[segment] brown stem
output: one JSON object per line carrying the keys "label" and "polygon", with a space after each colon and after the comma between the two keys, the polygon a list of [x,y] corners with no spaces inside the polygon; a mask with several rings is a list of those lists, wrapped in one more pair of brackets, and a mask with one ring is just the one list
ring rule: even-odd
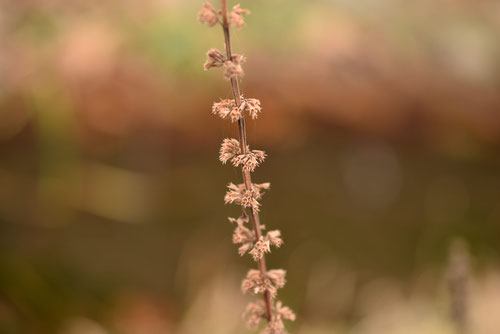
{"label": "brown stem", "polygon": [[[226,0],[221,0],[222,6],[223,23],[222,25],[224,33],[226,52],[227,58],[232,60],[231,42],[230,37],[229,26],[227,16],[227,7]],[[240,146],[243,154],[247,154],[247,145],[246,124],[244,115],[238,119],[238,126]],[[252,209],[250,209],[250,215],[255,233],[256,239],[259,240],[261,236],[261,231],[259,214]],[[234,99],[238,107],[241,105],[241,94],[238,81],[235,77],[230,79]],[[265,291],[264,295],[264,299],[266,306],[267,320],[270,321],[272,314],[272,302],[271,297],[268,291]],[[251,190],[252,186],[251,173],[242,168],[242,173],[245,186],[247,190]],[[267,275],[266,262],[264,256],[258,261],[258,266],[260,271],[263,276]]]}

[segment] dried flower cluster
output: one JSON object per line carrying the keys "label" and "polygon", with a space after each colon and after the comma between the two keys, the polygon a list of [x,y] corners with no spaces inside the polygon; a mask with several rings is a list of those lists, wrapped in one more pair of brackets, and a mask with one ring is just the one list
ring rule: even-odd
{"label": "dried flower cluster", "polygon": [[237,54],[232,55],[230,58],[221,53],[218,49],[212,48],[207,53],[207,59],[204,65],[205,70],[212,68],[224,67],[224,78],[228,80],[235,79],[240,76],[244,76],[244,72],[241,64],[247,60],[243,55]]}
{"label": "dried flower cluster", "polygon": [[215,102],[212,107],[212,113],[218,115],[223,119],[229,118],[231,122],[235,122],[239,120],[243,116],[245,111],[250,115],[252,119],[257,119],[258,115],[261,110],[261,105],[259,100],[253,98],[245,99],[242,97],[240,97],[241,103],[238,107],[235,101],[230,99],[224,99],[219,102]]}
{"label": "dried flower cluster", "polygon": [[262,275],[260,271],[251,269],[247,274],[247,277],[243,280],[241,288],[244,294],[250,291],[256,294],[263,293],[268,290],[272,298],[276,298],[277,290],[285,285],[286,281],[285,279],[286,271],[280,269],[278,270],[272,270],[268,271],[266,276]]}
{"label": "dried flower cluster", "polygon": [[226,204],[230,203],[234,203],[240,205],[244,208],[248,208],[251,207],[253,212],[254,213],[258,212],[261,204],[259,202],[263,195],[263,190],[267,190],[270,189],[270,183],[256,184],[252,184],[250,189],[243,184],[236,185],[232,183],[229,183],[228,190],[225,195],[224,200]]}
{"label": "dried flower cluster", "polygon": [[[267,325],[261,334],[267,334],[286,333],[283,322],[283,319],[294,321],[295,319],[295,315],[291,309],[283,305],[279,300],[273,308],[273,314],[271,320],[268,321]],[[254,303],[250,303],[247,307],[244,313],[244,317],[247,321],[248,327],[254,329],[258,327],[260,323],[265,317],[266,311],[264,303],[265,302],[259,301]]]}
{"label": "dried flower cluster", "polygon": [[206,2],[200,10],[198,18],[201,23],[205,23],[209,25],[209,26],[213,26],[219,22],[218,15],[217,11],[215,9],[212,4]]}
{"label": "dried flower cluster", "polygon": [[264,161],[267,155],[264,151],[258,150],[254,150],[250,151],[247,144],[247,153],[242,153],[239,143],[238,139],[230,139],[226,138],[223,142],[220,149],[220,154],[219,158],[222,163],[226,164],[229,159],[234,167],[242,166],[244,170],[253,172],[257,166]]}
{"label": "dried flower cluster", "polygon": [[270,189],[270,183],[257,184],[252,182],[251,174],[266,158],[266,153],[261,150],[251,150],[247,142],[245,120],[246,115],[255,120],[261,111],[261,105],[259,99],[249,98],[244,98],[239,89],[239,80],[244,73],[242,63],[247,60],[243,55],[232,54],[231,49],[229,29],[232,26],[240,28],[245,24],[244,15],[249,14],[250,10],[242,9],[239,5],[235,5],[229,14],[227,10],[226,0],[221,0],[222,8],[219,12],[209,3],[205,3],[199,13],[199,21],[210,26],[220,24],[223,29],[226,46],[226,54],[214,48],[210,49],[207,54],[207,60],[204,65],[205,70],[213,68],[224,68],[224,78],[230,81],[233,93],[233,99],[226,99],[213,103],[212,112],[223,119],[228,119],[238,124],[239,139],[229,138],[224,139],[219,152],[219,159],[225,165],[229,160],[233,166],[241,168],[244,182],[238,185],[230,182],[224,199],[226,204],[231,203],[240,205],[242,210],[241,217],[228,219],[235,227],[232,239],[233,243],[239,245],[238,253],[242,256],[248,253],[257,262],[258,268],[249,271],[241,286],[243,293],[250,293],[262,295],[263,299],[249,304],[243,316],[250,328],[257,329],[263,320],[267,323],[260,334],[287,334],[282,320],[295,320],[295,316],[291,309],[282,305],[282,301],[277,301],[278,289],[282,288],[285,284],[286,271],[281,269],[273,270],[266,270],[265,254],[271,252],[271,246],[280,247],[283,243],[280,230],[265,231],[265,226],[260,224],[259,213],[262,197],[265,191]]}

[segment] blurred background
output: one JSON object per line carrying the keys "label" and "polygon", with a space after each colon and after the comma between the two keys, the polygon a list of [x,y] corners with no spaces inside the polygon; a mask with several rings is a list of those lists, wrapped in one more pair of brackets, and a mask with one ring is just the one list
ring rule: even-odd
{"label": "blurred background", "polygon": [[[298,313],[298,320],[289,326],[292,333],[417,334],[460,332],[453,320],[454,289],[450,287],[450,245],[460,238],[465,293],[466,327],[475,334],[500,334],[500,60],[500,2],[493,0],[357,0],[253,0],[240,3],[252,11],[245,27],[233,32],[234,52],[248,56],[242,88],[246,96],[261,99],[264,110],[258,120],[248,122],[251,148],[265,150],[270,156],[254,175],[256,182],[270,181],[273,189],[263,198],[262,223],[282,231],[286,245],[268,256],[269,267],[288,269],[288,283],[279,296]],[[1,0],[0,5],[0,334],[134,334],[247,333],[240,316],[251,297],[240,294],[239,282],[253,264],[250,258],[240,258],[231,242],[232,227],[225,217],[238,215],[238,207],[223,204],[226,183],[241,181],[238,171],[217,161],[221,139],[237,136],[235,125],[212,116],[211,103],[232,95],[220,71],[202,71],[206,51],[211,47],[224,48],[221,28],[202,26],[196,19],[203,0]]]}

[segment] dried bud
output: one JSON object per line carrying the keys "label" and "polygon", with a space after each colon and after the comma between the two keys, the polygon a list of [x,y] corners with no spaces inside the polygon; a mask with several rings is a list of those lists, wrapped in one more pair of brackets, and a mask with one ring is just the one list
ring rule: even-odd
{"label": "dried bud", "polygon": [[251,230],[242,225],[240,225],[235,228],[235,230],[233,234],[232,240],[234,244],[240,244],[253,243],[254,239],[255,239],[254,235]]}
{"label": "dried bud", "polygon": [[228,218],[230,222],[237,225],[233,234],[232,240],[234,244],[243,244],[238,248],[238,253],[242,256],[249,250],[253,247],[253,244],[255,240],[255,233],[243,225],[248,222],[248,216],[240,216],[238,219]]}
{"label": "dried bud", "polygon": [[233,8],[230,14],[230,23],[231,25],[235,25],[236,27],[241,28],[245,23],[243,18],[243,14],[250,14],[250,11],[246,9],[242,9],[239,4],[238,4],[233,7]]}
{"label": "dried bud", "polygon": [[246,104],[246,106],[245,110],[248,111],[249,115],[253,118],[251,119],[255,119],[258,117],[258,113],[260,113],[262,108],[261,109],[261,104],[259,100],[257,99],[251,98],[245,100]]}
{"label": "dried bud", "polygon": [[243,194],[242,193],[241,204],[244,207],[252,207],[252,208],[255,212],[259,211],[259,208],[260,204],[257,199],[258,194],[253,190],[245,190]]}
{"label": "dried bud", "polygon": [[283,319],[294,321],[295,319],[295,314],[291,310],[291,309],[287,307],[282,305],[281,301],[277,301],[273,314],[270,320],[265,328],[260,334],[286,334],[285,327],[284,329]]}
{"label": "dried bud", "polygon": [[274,246],[279,248],[283,243],[283,241],[281,238],[281,232],[278,230],[274,230],[268,232],[265,238],[270,242],[270,244]]}
{"label": "dried bud", "polygon": [[241,154],[233,158],[231,161],[235,167],[242,165],[244,170],[248,171],[253,172],[257,166],[265,160],[266,155],[264,151],[258,150],[254,150],[245,154]]}
{"label": "dried bud", "polygon": [[240,149],[240,145],[239,141],[233,138],[231,139],[227,138],[225,139],[224,139],[219,152],[219,157],[220,161],[224,164],[229,160],[232,159],[240,154],[241,150]]}
{"label": "dried bud", "polygon": [[259,270],[250,270],[247,274],[247,276],[242,282],[241,288],[243,293],[246,293],[250,291],[255,294],[269,292],[270,296],[274,299],[277,293],[277,287],[273,283],[271,279],[262,275]]}
{"label": "dried bud", "polygon": [[[249,220],[248,216],[245,214],[236,219],[230,217],[228,218],[230,222],[237,225],[235,228],[232,239],[233,243],[237,244],[241,244],[238,250],[239,255],[242,256],[251,249],[253,248],[256,239],[255,235],[255,231],[248,229],[245,225]],[[265,226],[261,224],[260,229],[264,231]]]}
{"label": "dried bud", "polygon": [[[280,237],[280,231],[276,230],[268,232],[266,236],[261,236],[259,240],[255,244],[250,252],[255,261],[260,260],[264,254],[270,252],[270,244],[276,247],[280,247],[283,243],[283,241]],[[270,271],[270,278],[278,280],[275,283],[278,288],[282,287],[279,279],[279,275],[283,274],[283,279],[285,272],[283,271]],[[284,286],[284,280],[283,283]]]}
{"label": "dried bud", "polygon": [[246,57],[244,55],[238,54],[233,54],[231,59],[232,61],[233,62],[237,64],[242,64],[240,63],[246,62]]}
{"label": "dried bud", "polygon": [[226,99],[220,101],[213,104],[212,109],[212,113],[215,114],[219,115],[222,119],[225,119],[230,118],[233,123],[243,116],[242,112],[240,110],[236,105],[235,100]]}
{"label": "dried bud", "polygon": [[296,316],[292,310],[288,307],[287,306],[283,306],[281,301],[278,301],[276,304],[276,312],[281,318],[286,319],[291,321],[295,321],[296,317]]}
{"label": "dried bud", "polygon": [[259,240],[255,243],[254,247],[250,252],[250,253],[255,261],[261,260],[265,253],[269,253],[270,251],[270,244],[268,240],[261,236]]}
{"label": "dried bud", "polygon": [[219,49],[211,48],[207,53],[207,60],[204,64],[205,71],[213,67],[222,67],[227,60],[227,57],[218,50]]}
{"label": "dried bud", "polygon": [[[266,156],[265,152],[260,150],[255,150],[251,151],[247,145],[247,152],[249,153],[241,154],[241,150],[239,140],[226,138],[224,139],[219,152],[219,157],[220,161],[224,164],[230,159],[234,167],[243,166],[243,170],[245,170],[253,172],[257,166],[265,160]],[[218,106],[214,108],[214,113],[225,113],[225,107]],[[223,102],[217,104],[219,105],[223,103]]]}
{"label": "dried bud", "polygon": [[230,61],[226,61],[225,63],[224,61],[224,69],[225,67],[224,74],[224,78],[227,80],[235,79],[239,76],[243,76],[244,72],[240,64],[236,64],[236,63]]}
{"label": "dried bud", "polygon": [[[275,306],[273,308],[273,313],[270,320],[265,328],[260,334],[285,334],[287,333],[284,328],[283,319],[294,321],[296,317],[289,307],[283,306],[281,301],[277,301]],[[266,312],[265,303],[260,300],[254,303],[249,303],[243,315],[243,318],[246,319],[247,325],[251,329],[256,329],[259,325],[262,320],[266,319]]]}
{"label": "dried bud", "polygon": [[266,190],[270,188],[270,183],[256,184],[252,184],[252,189],[247,190],[244,184],[237,185],[230,183],[224,199],[226,204],[231,203],[242,205],[244,207],[252,207],[253,211],[258,213],[260,204],[258,201],[262,198],[263,194],[263,190]]}
{"label": "dried bud", "polygon": [[241,64],[246,61],[246,59],[243,55],[235,54],[232,56],[232,60],[226,60],[223,64],[225,70],[224,71],[224,77],[226,80],[235,79],[240,76],[243,76],[244,74]]}
{"label": "dried bud", "polygon": [[262,300],[256,301],[258,302],[248,304],[244,313],[243,314],[243,318],[246,319],[247,325],[250,329],[254,329],[258,327],[261,321],[266,318],[266,310],[264,302]]}
{"label": "dried bud", "polygon": [[198,19],[200,23],[205,23],[209,25],[209,26],[213,26],[219,21],[217,13],[215,9],[211,3],[207,2],[205,2],[205,3],[199,12]]}
{"label": "dried bud", "polygon": [[287,334],[282,320],[273,316],[265,328],[261,333],[262,334]]}
{"label": "dried bud", "polygon": [[252,248],[253,244],[254,243],[246,243],[244,244],[238,248],[238,253],[241,257],[242,256],[245,254]]}
{"label": "dried bud", "polygon": [[283,288],[286,283],[285,275],[286,277],[286,271],[282,269],[274,269],[276,270],[271,270],[267,272],[267,276],[272,282],[276,288]]}
{"label": "dried bud", "polygon": [[270,183],[268,182],[260,184],[253,184],[254,186],[259,192],[259,194],[261,190],[269,190],[270,188]]}
{"label": "dried bud", "polygon": [[[245,99],[242,95],[240,107],[238,107],[233,99],[224,99],[219,102],[215,102],[212,107],[212,113],[219,115],[223,119],[229,118],[233,122],[237,121],[239,118],[243,117],[245,111],[253,118],[251,119],[256,119],[261,111],[261,105],[259,100],[253,98]],[[213,54],[213,61],[209,53],[209,60],[205,64],[206,67],[209,66],[208,68],[221,66],[219,61],[220,55]],[[212,49],[214,53],[218,52],[216,49]]]}
{"label": "dried bud", "polygon": [[243,189],[239,189],[241,188],[232,183],[231,182],[228,186],[228,190],[226,193],[224,200],[225,200],[225,204],[232,203],[240,204],[241,203],[242,193]]}

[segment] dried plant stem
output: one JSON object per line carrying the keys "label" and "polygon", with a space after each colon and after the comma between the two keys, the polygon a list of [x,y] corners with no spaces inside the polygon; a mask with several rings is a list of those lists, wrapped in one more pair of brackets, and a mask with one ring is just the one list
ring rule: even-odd
{"label": "dried plant stem", "polygon": [[[222,12],[223,18],[222,27],[224,32],[226,55],[228,59],[232,60],[231,41],[228,21],[227,16],[227,7],[226,0],[221,0],[222,4]],[[240,146],[243,154],[247,154],[247,141],[245,116],[244,115],[238,119],[238,127]],[[261,231],[259,215],[255,210],[250,210],[250,216],[257,241],[261,236]],[[237,78],[231,78],[230,81],[235,102],[238,107],[241,105],[241,94]],[[271,320],[272,312],[272,300],[269,292],[265,291],[263,295],[266,307],[267,319],[269,321]],[[251,173],[247,170],[243,169],[242,165],[242,173],[245,186],[247,190],[251,190],[252,186]],[[259,270],[264,277],[267,272],[265,257],[263,256],[258,262]]]}
{"label": "dried plant stem", "polygon": [[457,238],[450,244],[448,275],[448,285],[450,296],[450,307],[452,320],[455,323],[457,334],[464,334],[469,333],[468,313],[469,309],[468,298],[469,264],[470,256],[467,244],[465,240]]}
{"label": "dried plant stem", "polygon": [[[241,8],[239,4],[234,5],[231,12],[228,16],[226,0],[221,0],[222,10],[218,11],[209,2],[205,2],[199,13],[198,20],[210,26],[221,25],[224,33],[226,54],[212,47],[207,53],[207,60],[204,64],[205,71],[211,68],[223,68],[224,78],[230,81],[233,95],[233,99],[224,99],[212,104],[212,113],[238,124],[239,140],[234,138],[227,138],[223,140],[219,153],[219,160],[225,165],[229,160],[234,167],[241,167],[243,183],[236,185],[229,182],[223,202],[240,205],[243,213],[237,218],[227,217],[235,228],[232,237],[232,243],[239,244],[238,253],[242,256],[247,253],[257,262],[258,270],[250,268],[240,287],[243,293],[262,294],[264,299],[248,303],[243,316],[249,328],[257,329],[262,320],[268,320],[260,334],[287,334],[283,320],[295,321],[296,317],[293,311],[276,298],[278,289],[283,288],[286,282],[286,271],[282,269],[266,270],[265,253],[271,252],[271,246],[278,248],[283,244],[280,230],[264,231],[265,227],[260,224],[259,214],[260,200],[265,191],[270,189],[270,182],[258,184],[252,183],[251,174],[266,158],[267,154],[261,150],[250,150],[247,139],[245,114],[247,114],[253,119],[257,118],[262,109],[259,99],[243,97],[240,90],[238,78],[244,74],[241,64],[247,59],[241,54],[233,54],[231,48],[230,27],[236,27],[240,28],[245,24],[243,15],[251,14],[249,10]],[[245,226],[251,220],[252,229]]]}

